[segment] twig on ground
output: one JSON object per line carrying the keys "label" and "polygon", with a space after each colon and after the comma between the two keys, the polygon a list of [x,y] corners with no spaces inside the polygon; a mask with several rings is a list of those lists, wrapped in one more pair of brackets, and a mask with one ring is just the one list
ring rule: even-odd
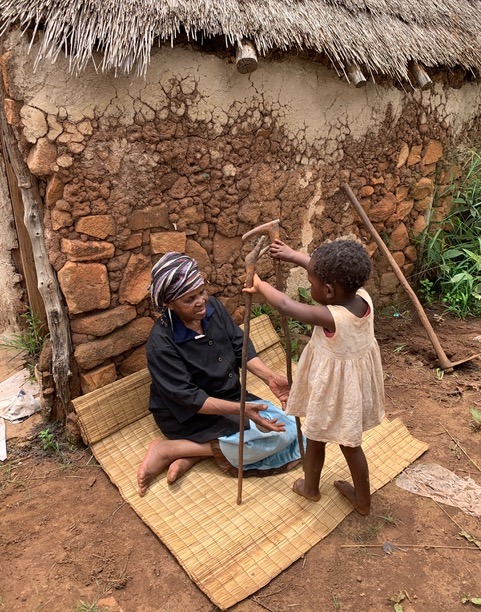
{"label": "twig on ground", "polygon": [[287,586],[274,591],[269,593],[255,595],[259,598],[262,597],[268,597],[279,594],[280,593],[287,589],[288,588]]}
{"label": "twig on ground", "polygon": [[443,511],[450,520],[462,531],[464,531],[463,527],[442,507],[442,505],[435,500],[431,498],[431,499],[436,505],[439,509]]}
{"label": "twig on ground", "polygon": [[[439,545],[427,544],[405,544],[399,545],[395,544],[396,548],[400,549],[405,548],[417,548],[450,549],[456,549],[467,550],[471,551],[476,550],[480,551],[481,549],[475,549],[470,547],[462,546]],[[352,544],[350,545],[340,545],[341,548],[383,548],[385,544]]]}
{"label": "twig on ground", "polygon": [[45,608],[46,605],[51,602],[54,598],[54,596],[51,597],[51,598],[47,600],[44,604],[42,604],[39,606],[35,608],[35,612],[39,612],[41,609]]}
{"label": "twig on ground", "polygon": [[275,591],[269,593],[256,595],[257,598],[262,597],[268,597],[279,594],[287,589],[291,589],[297,587],[303,589],[305,588],[305,584],[291,584],[291,585],[283,587]]}
{"label": "twig on ground", "polygon": [[260,606],[270,612],[277,612],[277,611],[263,603],[254,595],[249,599],[251,599]]}
{"label": "twig on ground", "polygon": [[465,455],[468,459],[468,460],[472,462],[475,467],[481,472],[481,469],[476,463],[468,454],[461,445],[458,440],[453,437],[450,433],[444,426],[441,422],[440,424],[442,428],[443,426],[443,428],[450,437],[451,439],[456,445]]}
{"label": "twig on ground", "polygon": [[121,505],[116,508],[110,516],[108,520],[109,520],[110,523],[113,519],[113,517],[117,511],[123,507],[126,503],[125,500]]}

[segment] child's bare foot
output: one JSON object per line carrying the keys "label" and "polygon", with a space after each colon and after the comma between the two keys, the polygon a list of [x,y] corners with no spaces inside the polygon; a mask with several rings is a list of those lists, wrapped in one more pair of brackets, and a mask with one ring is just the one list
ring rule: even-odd
{"label": "child's bare foot", "polygon": [[321,499],[321,495],[319,491],[313,493],[306,491],[305,479],[297,479],[292,486],[292,490],[299,495],[311,501],[317,502]]}
{"label": "child's bare foot", "polygon": [[188,457],[184,458],[180,458],[172,462],[168,470],[167,476],[167,480],[168,484],[172,484],[176,481],[198,462],[204,458],[202,457]]}
{"label": "child's bare foot", "polygon": [[172,460],[164,451],[164,446],[165,442],[162,440],[154,440],[151,444],[138,470],[137,474],[138,490],[139,496],[143,496],[151,483],[161,472],[169,466]]}
{"label": "child's bare foot", "polygon": [[355,509],[360,515],[365,516],[369,515],[370,509],[369,505],[367,507],[359,503],[357,499],[355,489],[352,484],[346,481],[334,481],[334,485],[342,495],[343,495],[348,499]]}

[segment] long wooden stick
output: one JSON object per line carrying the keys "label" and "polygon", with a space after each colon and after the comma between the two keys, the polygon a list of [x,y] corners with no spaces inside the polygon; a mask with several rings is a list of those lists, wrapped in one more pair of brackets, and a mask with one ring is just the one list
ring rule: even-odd
{"label": "long wooden stick", "polygon": [[[247,385],[247,366],[248,346],[250,334],[250,320],[252,301],[252,294],[245,292],[245,304],[244,323],[242,353],[241,364],[241,389],[239,419],[239,438],[238,461],[238,480],[237,503],[239,506],[242,502],[243,468],[244,423]],[[245,285],[247,289],[253,287],[253,279],[255,271],[255,265],[266,237],[262,236],[258,241],[254,249],[246,257],[246,278]]]}
{"label": "long wooden stick", "polygon": [[450,371],[453,369],[453,365],[444,351],[426,315],[422,306],[410,285],[382,239],[376,230],[351,189],[348,184],[343,184],[342,186],[348,197],[352,205],[377,244],[385,256],[398,279],[408,294],[415,307],[423,325],[435,350],[443,370]]}
{"label": "long wooden stick", "polygon": [[468,454],[460,444],[458,440],[456,440],[444,426],[442,423],[439,423],[450,437],[451,439],[471,462],[481,473],[481,469],[477,464]]}
{"label": "long wooden stick", "polygon": [[[286,362],[286,375],[290,389],[292,383],[292,350],[289,326],[287,317],[281,313],[281,324],[283,331],[285,344]],[[269,238],[271,243],[280,238],[280,225],[279,218],[261,225],[249,231],[241,237],[244,242],[247,238],[264,232],[269,234]],[[299,449],[303,468],[304,466],[304,448],[300,417],[296,416],[295,419]],[[283,283],[281,267],[281,262],[275,259],[276,286],[279,291],[283,291]]]}
{"label": "long wooden stick", "polygon": [[[283,330],[285,343],[286,361],[286,376],[288,381],[289,389],[291,388],[293,379],[292,372],[292,349],[290,333],[287,317],[283,314],[281,314],[281,323]],[[301,461],[304,468],[304,457],[305,455],[303,439],[300,417],[295,416],[298,443],[300,451]],[[278,291],[283,291],[283,281],[280,260],[275,260],[276,283]]]}

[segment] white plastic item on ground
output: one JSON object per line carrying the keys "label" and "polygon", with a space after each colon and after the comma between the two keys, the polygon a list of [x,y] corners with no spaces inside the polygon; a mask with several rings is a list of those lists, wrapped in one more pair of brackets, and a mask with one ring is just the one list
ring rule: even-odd
{"label": "white plastic item on ground", "polygon": [[441,503],[457,507],[467,514],[474,516],[481,516],[481,488],[471,477],[461,478],[449,470],[437,464],[420,464],[406,468],[398,477],[395,482],[397,486],[413,493],[430,498]]}
{"label": "white plastic item on ground", "polygon": [[0,383],[0,416],[10,421],[14,422],[23,420],[40,410],[40,402],[33,396],[39,392],[38,385],[29,379],[29,373],[26,368]]}
{"label": "white plastic item on ground", "polygon": [[6,430],[5,423],[4,419],[0,417],[0,461],[4,461],[7,457],[6,442]]}

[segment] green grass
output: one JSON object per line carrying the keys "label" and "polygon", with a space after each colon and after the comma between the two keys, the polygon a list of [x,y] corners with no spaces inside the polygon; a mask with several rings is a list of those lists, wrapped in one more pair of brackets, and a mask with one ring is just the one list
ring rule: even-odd
{"label": "green grass", "polygon": [[472,316],[481,316],[481,153],[470,152],[464,162],[461,178],[452,182],[447,191],[439,195],[452,198],[452,207],[448,215],[439,222],[431,222],[420,237],[422,246],[419,290],[426,303],[431,306],[435,301],[440,301],[446,310],[461,318]]}
{"label": "green grass", "polygon": [[0,338],[0,346],[25,352],[27,355],[27,364],[33,375],[33,369],[39,358],[44,345],[49,336],[45,329],[45,326],[36,313],[35,313],[28,307],[26,312],[20,316],[24,321],[24,329],[21,333],[12,335],[8,337],[4,337]]}
{"label": "green grass", "polygon": [[74,612],[108,612],[109,608],[104,606],[98,606],[97,602],[87,602],[82,600],[79,601],[74,610]]}

